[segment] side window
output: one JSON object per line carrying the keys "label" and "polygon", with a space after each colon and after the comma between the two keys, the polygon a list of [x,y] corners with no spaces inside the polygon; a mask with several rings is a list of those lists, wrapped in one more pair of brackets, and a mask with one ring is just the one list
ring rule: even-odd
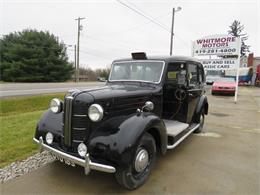
{"label": "side window", "polygon": [[189,84],[192,86],[197,85],[198,81],[198,72],[197,65],[195,64],[189,64],[188,67],[188,74]]}
{"label": "side window", "polygon": [[168,66],[167,74],[166,78],[166,82],[169,83],[177,85],[186,85],[186,64],[175,62],[177,63],[170,63]]}

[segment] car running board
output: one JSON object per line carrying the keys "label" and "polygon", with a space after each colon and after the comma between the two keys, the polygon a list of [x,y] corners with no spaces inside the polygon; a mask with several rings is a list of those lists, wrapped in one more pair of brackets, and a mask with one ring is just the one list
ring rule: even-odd
{"label": "car running board", "polygon": [[[168,141],[167,149],[172,149],[174,148],[179,144],[187,137],[198,128],[200,124],[194,123],[190,125],[189,124],[187,128],[182,130],[183,131],[175,131],[179,133],[174,135],[168,133]],[[166,131],[168,132],[168,130]]]}
{"label": "car running board", "polygon": [[181,133],[182,131],[186,130],[189,126],[189,124],[174,120],[163,120],[164,123],[166,127],[167,133],[168,136],[172,136],[174,137]]}

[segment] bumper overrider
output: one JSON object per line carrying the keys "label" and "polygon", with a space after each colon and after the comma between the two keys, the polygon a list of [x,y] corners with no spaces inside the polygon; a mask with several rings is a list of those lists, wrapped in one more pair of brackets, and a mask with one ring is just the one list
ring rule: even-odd
{"label": "bumper overrider", "polygon": [[91,160],[88,153],[86,154],[85,159],[82,159],[71,155],[56,149],[44,143],[42,137],[40,137],[39,140],[35,138],[32,139],[39,145],[40,152],[44,150],[48,151],[58,159],[65,162],[67,164],[76,164],[80,166],[84,167],[86,176],[88,173],[89,175],[90,170],[95,170],[108,173],[114,173],[116,170],[113,166],[96,163],[91,161]]}

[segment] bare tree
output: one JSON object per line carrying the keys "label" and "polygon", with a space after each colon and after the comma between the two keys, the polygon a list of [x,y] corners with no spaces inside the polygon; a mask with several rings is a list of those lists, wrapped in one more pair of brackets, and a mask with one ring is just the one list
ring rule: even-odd
{"label": "bare tree", "polygon": [[233,36],[238,37],[240,37],[242,42],[241,43],[241,56],[245,56],[250,50],[248,49],[251,47],[244,42],[248,39],[248,37],[247,33],[243,33],[244,29],[244,25],[241,24],[240,21],[236,20],[235,19],[229,27],[231,29],[227,31],[229,32],[228,33]]}

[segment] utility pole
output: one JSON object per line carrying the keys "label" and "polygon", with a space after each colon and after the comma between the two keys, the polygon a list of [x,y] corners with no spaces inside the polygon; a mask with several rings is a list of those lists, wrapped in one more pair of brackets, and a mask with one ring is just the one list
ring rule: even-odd
{"label": "utility pole", "polygon": [[79,17],[76,19],[74,19],[78,21],[78,30],[77,45],[77,58],[76,73],[76,82],[79,82],[79,56],[80,40],[80,32],[82,29],[82,25],[80,24],[81,20],[86,19],[84,18]]}
{"label": "utility pole", "polygon": [[172,55],[173,46],[173,42],[174,30],[174,22],[175,12],[177,12],[181,10],[181,7],[177,7],[177,9],[173,8],[172,13],[172,22],[171,29],[170,44],[170,55]]}
{"label": "utility pole", "polygon": [[74,72],[75,79],[74,77],[75,81],[76,82],[77,82],[77,78],[76,80],[77,76],[76,78],[77,70],[77,46],[75,43],[74,48],[74,62],[75,74]]}

